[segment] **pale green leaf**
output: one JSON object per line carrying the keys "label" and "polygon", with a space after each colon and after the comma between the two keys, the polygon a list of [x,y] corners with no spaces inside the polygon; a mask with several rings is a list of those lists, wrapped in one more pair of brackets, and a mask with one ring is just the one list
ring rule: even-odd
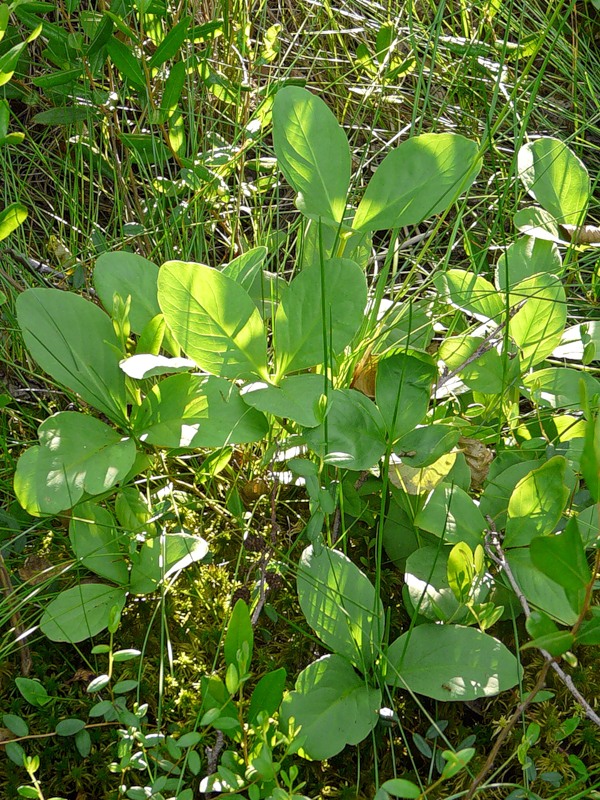
{"label": "pale green leaf", "polygon": [[330,223],[340,223],[344,216],[351,173],[351,156],[346,135],[332,113],[322,100],[304,88],[289,86],[277,91],[273,108],[273,143],[279,166],[286,179],[298,195],[297,206],[306,215]]}
{"label": "pale green leaf", "polygon": [[54,514],[72,507],[79,501],[85,492],[91,495],[100,494],[112,488],[127,475],[135,460],[136,448],[133,439],[126,439],[102,422],[90,416],[72,412],[59,412],[43,422],[38,431],[40,446],[31,447],[23,453],[18,462],[14,482],[15,492],[19,501],[28,512],[35,515]]}
{"label": "pale green leaf", "polygon": [[326,547],[314,548],[310,546],[304,550],[298,566],[297,579],[299,602],[308,623],[327,646],[338,654],[343,655],[365,672],[377,656],[383,631],[383,605],[376,596],[374,587],[363,572],[341,552]]}
{"label": "pale green leaf", "polygon": [[180,448],[215,447],[258,441],[268,433],[267,421],[263,414],[247,405],[242,399],[236,386],[221,378],[184,373],[166,378],[153,387],[144,400],[135,421],[135,428],[140,440],[156,446]]}
{"label": "pale green leaf", "polygon": [[93,303],[75,294],[50,288],[35,288],[26,291],[19,295],[16,302],[17,318],[26,347],[39,366],[60,383],[79,394],[86,401],[115,421],[122,423],[126,417],[125,376],[119,368],[120,348],[118,340],[109,317]]}
{"label": "pale green leaf", "polygon": [[165,263],[160,270],[158,280],[158,300],[168,326],[184,352],[203,369],[221,377],[237,378],[257,375],[262,378],[267,377],[266,337],[261,316],[247,293],[236,281],[214,269],[200,264],[173,261]]}
{"label": "pale green leaf", "polygon": [[381,701],[381,691],[368,685],[363,677],[359,676],[348,661],[339,655],[327,655],[314,662],[301,672],[296,682],[295,689],[286,696],[281,707],[281,722],[285,729],[293,717],[295,726],[301,726],[299,736],[303,741],[302,749],[309,758],[321,760],[331,757],[342,751],[347,744],[355,745],[362,741],[376,725]]}
{"label": "pale green leaf", "polygon": [[470,187],[482,167],[477,144],[457,134],[444,133],[440,134],[423,134],[409,139],[387,154],[371,179],[355,214],[353,228],[358,231],[374,231],[414,225],[449,208],[459,195]]}
{"label": "pale green leaf", "polygon": [[122,609],[125,603],[126,593],[124,589],[96,583],[83,583],[59,594],[46,608],[40,622],[40,629],[51,641],[76,643],[95,636],[108,626],[110,610],[115,606]]}
{"label": "pale green leaf", "polygon": [[517,659],[500,641],[476,629],[454,625],[423,624],[402,635],[391,644],[388,653],[388,672],[385,680],[390,684],[441,701],[457,700],[466,701],[495,695],[516,685],[519,679],[519,671]]}

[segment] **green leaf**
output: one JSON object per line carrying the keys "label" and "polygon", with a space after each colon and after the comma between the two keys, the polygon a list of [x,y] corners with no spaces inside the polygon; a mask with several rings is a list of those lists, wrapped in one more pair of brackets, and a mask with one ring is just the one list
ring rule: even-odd
{"label": "green leaf", "polygon": [[560,631],[552,619],[541,611],[533,610],[526,621],[526,627],[528,632],[533,639],[520,648],[525,649],[537,648],[545,650],[553,656],[557,657],[568,651],[573,646],[574,638],[570,632],[564,631]]}
{"label": "green leaf", "polygon": [[482,277],[471,272],[457,269],[452,269],[435,276],[434,281],[438,290],[447,300],[452,305],[481,321],[485,322],[491,319],[499,323],[505,313],[505,303],[491,282]]}
{"label": "green leaf", "polygon": [[96,583],[83,583],[59,594],[46,608],[40,622],[40,629],[51,641],[76,643],[92,637],[107,628],[111,609],[115,606],[123,608],[127,594],[124,589]]}
{"label": "green leaf", "polygon": [[148,63],[148,68],[153,69],[158,67],[168,60],[174,57],[179,51],[186,38],[189,26],[192,20],[191,17],[184,17],[177,23],[173,27],[159,44]]}
{"label": "green leaf", "polygon": [[414,520],[415,526],[431,533],[443,539],[445,543],[453,544],[463,542],[469,545],[473,549],[482,542],[484,532],[487,527],[486,520],[478,507],[464,490],[456,486],[445,483],[441,483],[431,492],[422,508],[417,514]]}
{"label": "green leaf", "polygon": [[[447,577],[448,583],[455,597],[462,602],[466,602],[469,598],[475,583],[479,576],[476,567],[474,554],[470,547],[464,542],[459,542],[453,547],[448,555],[447,566]],[[486,598],[478,598],[476,602],[481,602]]]}
{"label": "green leaf", "polygon": [[282,700],[285,686],[286,671],[283,667],[265,674],[258,682],[252,693],[248,709],[247,716],[248,723],[251,725],[257,721],[258,716],[261,712],[265,712],[270,717],[278,710]]}
{"label": "green leaf", "polygon": [[95,289],[103,305],[109,314],[113,313],[114,300],[115,294],[124,304],[130,296],[129,321],[133,332],[139,335],[153,318],[160,313],[157,296],[157,284],[159,269],[155,264],[136,254],[121,251],[101,254],[96,262],[93,275]]}
{"label": "green leaf", "polygon": [[592,618],[583,622],[580,627],[576,636],[576,643],[583,645],[595,645],[600,644],[600,608],[593,605],[590,609],[590,613],[592,614]]}
{"label": "green leaf", "polygon": [[289,419],[304,427],[314,427],[318,425],[322,417],[319,406],[320,398],[325,394],[326,382],[323,375],[307,373],[305,374],[288,376],[282,380],[278,386],[260,382],[248,384],[242,388],[241,395],[245,403],[258,410],[278,417],[282,419]]}
{"label": "green leaf", "polygon": [[126,79],[139,90],[144,90],[146,86],[143,70],[138,60],[132,51],[132,49],[113,35],[106,43],[107,52],[120,73]]}
{"label": "green leaf", "polygon": [[4,714],[2,717],[2,723],[7,728],[17,737],[24,737],[28,735],[29,729],[26,721],[19,716],[12,714]]}
{"label": "green leaf", "polygon": [[364,672],[368,669],[378,654],[383,633],[383,607],[372,584],[360,569],[341,552],[324,547],[317,549],[310,545],[302,554],[298,568],[297,579],[299,602],[308,623],[327,646],[339,655],[343,655]]}
{"label": "green leaf", "polygon": [[560,344],[552,353],[552,358],[574,360],[586,365],[600,357],[600,321],[589,320],[569,327],[564,332]]}
{"label": "green leaf", "polygon": [[[364,271],[356,264],[348,259],[336,258],[325,262],[322,269],[317,265],[303,269],[293,280],[284,294],[275,314],[274,333],[274,344],[276,355],[276,371],[279,378],[285,374],[329,362],[331,356],[339,354],[351,340],[363,321],[367,298],[367,286]],[[323,351],[327,341],[327,351]]]}
{"label": "green leaf", "polygon": [[177,108],[186,80],[187,66],[185,61],[177,61],[170,69],[168,78],[166,80],[160,106],[161,123],[165,121],[173,115]]}
{"label": "green leaf", "polygon": [[0,214],[0,241],[6,239],[15,229],[19,227],[26,218],[28,214],[26,207],[18,203],[12,203],[3,210]]}
{"label": "green leaf", "polygon": [[15,685],[25,700],[35,707],[43,707],[53,700],[48,694],[44,686],[37,680],[18,676],[15,680]]}
{"label": "green leaf", "polygon": [[577,621],[578,615],[574,610],[565,589],[550,579],[533,564],[529,548],[518,548],[509,550],[506,556],[510,568],[518,585],[530,604],[564,625],[571,626]]}
{"label": "green leaf", "polygon": [[[27,757],[25,752],[21,745],[17,742],[9,741],[4,746],[5,752],[9,759],[20,768],[23,768],[25,759]],[[0,80],[1,78],[1,72],[0,74]]]}
{"label": "green leaf", "polygon": [[381,692],[365,683],[365,679],[357,674],[347,660],[338,655],[327,655],[312,663],[300,673],[296,682],[295,689],[285,697],[281,707],[281,721],[285,728],[293,717],[295,726],[301,726],[300,737],[303,741],[302,749],[309,758],[321,760],[330,758],[343,750],[347,744],[355,745],[362,741],[376,725],[381,701]]}
{"label": "green leaf", "polygon": [[544,360],[560,342],[565,328],[567,311],[565,291],[559,278],[549,274],[540,274],[516,284],[510,295],[511,308],[524,300],[524,306],[509,320],[509,333],[521,350],[521,370],[524,372]]}
{"label": "green leaf", "polygon": [[[359,392],[349,389],[340,389],[329,393],[326,421],[317,427],[305,431],[304,436],[309,447],[328,462],[344,468],[356,470],[367,470],[374,466],[384,454],[386,445],[384,423],[380,413],[375,404]],[[356,437],[356,431],[360,431],[361,435]]]}
{"label": "green leaf", "polygon": [[277,92],[273,107],[273,143],[279,166],[288,182],[297,193],[297,206],[303,214],[330,224],[342,222],[344,215],[351,174],[351,156],[346,135],[334,116],[322,100],[303,88],[288,85]]}
{"label": "green leaf", "polygon": [[[543,461],[532,459],[528,460],[518,461],[503,469],[501,464],[489,474],[488,481],[480,498],[479,509],[484,518],[491,517],[498,531],[506,527],[506,514],[510,498],[518,482],[534,469],[542,465]],[[496,466],[493,461],[492,467]]]}
{"label": "green leaf", "polygon": [[513,288],[517,284],[539,273],[550,273],[558,276],[562,271],[562,261],[559,250],[554,242],[528,236],[524,236],[513,243],[500,256],[497,263],[495,273],[497,286],[502,291]]}
{"label": "green leaf", "polygon": [[254,638],[252,625],[248,607],[243,600],[239,599],[236,603],[230,618],[224,641],[224,653],[226,665],[236,665],[241,675],[249,670],[252,655]]}
{"label": "green leaf", "polygon": [[454,625],[423,624],[402,635],[391,644],[388,653],[388,666],[387,683],[442,701],[455,700],[467,701],[483,697],[489,697],[511,688],[519,682],[519,669],[517,660],[500,641],[475,629]]}
{"label": "green leaf", "polygon": [[504,547],[516,547],[530,544],[533,538],[552,532],[560,519],[570,492],[565,483],[566,461],[562,456],[555,456],[538,468],[533,470],[520,480],[511,495],[508,507],[508,516],[504,541]]}
{"label": "green leaf", "polygon": [[119,368],[119,343],[109,317],[94,304],[74,294],[50,288],[37,288],[27,290],[18,296],[16,303],[17,318],[27,348],[34,359],[48,374],[60,383],[79,394],[83,399],[115,421],[121,423],[126,419],[125,377]]}
{"label": "green leaf", "polygon": [[268,423],[263,414],[247,405],[242,399],[236,386],[221,378],[183,373],[167,378],[152,388],[143,402],[135,421],[135,428],[141,440],[158,447],[221,447],[227,445],[259,441],[268,433]]}
{"label": "green leaf", "polygon": [[588,173],[583,163],[562,141],[551,137],[542,137],[521,147],[518,154],[518,168],[519,176],[526,190],[561,224],[582,225],[590,194],[590,182]]}
{"label": "green leaf", "polygon": [[427,412],[431,396],[432,385],[437,375],[437,367],[427,355],[420,356],[398,353],[382,359],[378,362],[375,393],[376,402],[390,436],[394,441],[413,430],[417,424],[421,423]]}
{"label": "green leaf", "polygon": [[146,353],[139,353],[121,361],[120,366],[124,373],[133,379],[140,380],[148,378],[189,371],[191,369],[195,368],[195,362],[190,359],[180,358],[171,358],[163,356]]}
{"label": "green leaf", "polygon": [[[523,377],[524,394],[539,405],[554,408],[563,408],[580,410],[582,401],[582,391],[585,390],[589,399],[600,396],[600,382],[589,373],[565,367],[551,367],[535,371]],[[598,405],[597,398],[593,403],[595,409]]]}
{"label": "green leaf", "polygon": [[413,137],[404,142],[386,156],[371,179],[355,214],[353,229],[361,231],[374,231],[414,225],[449,208],[459,195],[470,187],[480,170],[482,164],[476,143],[456,134],[445,133],[441,134],[425,134]]}
{"label": "green leaf", "polygon": [[443,759],[447,762],[442,772],[441,779],[446,780],[450,779],[459,772],[463,770],[471,760],[475,754],[475,748],[469,747],[456,752],[449,750],[443,750],[442,755]]}
{"label": "green leaf", "polygon": [[90,754],[91,750],[91,739],[90,735],[87,730],[84,729],[75,734],[75,744],[79,753],[82,758],[86,758]]}
{"label": "green leaf", "polygon": [[404,578],[406,589],[412,606],[419,615],[436,622],[465,622],[467,611],[456,598],[448,582],[447,572],[448,556],[447,550],[429,546],[425,546],[418,549],[407,557]]}
{"label": "green leaf", "polygon": [[459,370],[457,374],[460,379],[469,389],[487,394],[502,394],[507,380],[503,359],[495,347],[490,347],[484,338],[468,334],[464,334],[459,336],[446,338],[440,345],[437,355],[446,365],[449,371]]}
{"label": "green leaf", "polygon": [[69,536],[74,553],[79,562],[96,574],[120,585],[126,585],[129,580],[129,573],[123,550],[123,535],[117,531],[114,518],[108,510],[92,502],[85,502],[77,505],[73,512],[69,526]]}
{"label": "green leaf", "polygon": [[85,492],[91,495],[101,494],[114,486],[127,475],[134,462],[136,454],[135,442],[131,439],[123,439],[121,435],[93,417],[75,412],[60,412],[42,422],[38,431],[40,446],[31,447],[22,454],[18,461],[14,481],[15,492],[21,505],[33,515],[54,514],[72,507],[79,501]]}
{"label": "green leaf", "polygon": [[267,247],[260,246],[253,248],[234,259],[222,268],[222,273],[235,280],[250,293],[255,280],[260,277],[262,268],[268,253]]}
{"label": "green leaf", "polygon": [[68,737],[73,736],[81,731],[85,728],[85,721],[78,719],[72,718],[59,721],[55,728],[55,733],[59,736]]}
{"label": "green leaf", "polygon": [[98,112],[92,107],[85,105],[73,105],[53,108],[35,115],[32,120],[34,124],[54,126],[52,125],[68,125],[79,122],[93,120],[93,118],[98,117]]}
{"label": "green leaf", "polygon": [[421,797],[421,791],[419,787],[412,782],[402,779],[390,779],[382,784],[380,788],[392,796],[412,800]]}
{"label": "green leaf", "polygon": [[263,322],[257,309],[245,290],[234,280],[214,269],[200,264],[172,261],[164,264],[160,270],[158,280],[158,300],[168,326],[185,353],[203,369],[221,377],[237,378],[257,375],[262,378],[267,378],[266,339]]}
{"label": "green leaf", "polygon": [[180,532],[158,535],[145,540],[138,552],[131,557],[132,565],[130,580],[130,590],[133,594],[142,595],[149,593],[155,590],[170,577],[205,557],[208,552],[208,545],[206,541],[198,536]]}
{"label": "green leaf", "polygon": [[443,455],[434,462],[425,467],[412,467],[409,460],[405,461],[393,455],[389,461],[389,477],[390,483],[409,495],[423,495],[432,491],[443,481],[460,486],[464,482],[468,486],[471,474],[462,453],[452,452]]}
{"label": "green leaf", "polygon": [[460,429],[441,423],[417,426],[411,431],[400,438],[394,445],[394,450],[407,465],[415,467],[425,467],[431,465],[443,455],[452,451],[457,444],[460,437]]}
{"label": "green leaf", "polygon": [[156,135],[149,133],[120,133],[119,138],[128,150],[131,157],[136,163],[153,167],[160,167],[164,166],[171,156],[171,152],[163,140]]}
{"label": "green leaf", "polygon": [[[580,464],[580,470],[589,491],[596,504],[600,501],[600,414],[593,419],[586,420],[585,442]],[[593,518],[597,532],[598,520],[598,510],[594,506],[594,516]]]}
{"label": "green leaf", "polygon": [[541,208],[529,207],[516,212],[513,218],[514,224],[517,229],[526,236],[544,240],[565,245],[565,237],[561,229],[551,214]]}
{"label": "green leaf", "polygon": [[533,564],[552,580],[562,586],[569,592],[577,593],[586,588],[592,577],[579,531],[576,520],[572,518],[563,531],[551,536],[538,536],[531,541],[530,550]]}

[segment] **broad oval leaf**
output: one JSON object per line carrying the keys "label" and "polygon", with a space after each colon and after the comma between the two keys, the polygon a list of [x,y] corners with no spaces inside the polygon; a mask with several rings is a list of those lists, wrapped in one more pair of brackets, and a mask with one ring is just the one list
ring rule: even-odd
{"label": "broad oval leaf", "polygon": [[523,378],[523,386],[524,394],[541,406],[548,406],[552,408],[581,409],[582,391],[585,390],[592,406],[597,408],[600,395],[600,381],[593,377],[590,373],[564,367],[551,367],[531,372]]}
{"label": "broad oval leaf", "polygon": [[432,386],[437,374],[437,367],[427,355],[411,355],[404,353],[397,353],[382,359],[378,362],[375,392],[376,402],[392,440],[396,440],[400,437],[414,430],[417,424],[421,423],[426,415],[431,397]]}
{"label": "broad oval leaf", "polygon": [[339,655],[327,655],[312,663],[300,673],[296,682],[295,689],[284,698],[280,713],[284,729],[293,717],[295,726],[301,726],[299,737],[303,740],[302,749],[309,758],[321,760],[331,757],[342,751],[347,744],[355,745],[362,741],[376,725],[381,704],[381,691],[368,685],[354,670],[349,662]]}
{"label": "broad oval leaf", "polygon": [[110,609],[116,606],[121,609],[125,606],[126,593],[124,589],[97,583],[83,583],[61,593],[49,604],[41,618],[40,629],[51,641],[75,643],[93,637],[108,627]]}
{"label": "broad oval leaf", "polygon": [[568,626],[573,626],[578,618],[578,613],[574,609],[566,590],[550,578],[533,564],[530,549],[523,546],[523,548],[511,548],[506,555],[508,564],[517,583],[530,605],[541,610],[562,624]]}
{"label": "broad oval leaf", "polygon": [[137,554],[132,555],[132,565],[130,581],[130,590],[133,594],[140,595],[146,594],[155,590],[171,576],[205,557],[208,551],[208,543],[201,537],[181,532],[158,535],[145,540]]}
{"label": "broad oval leaf", "polygon": [[561,456],[555,456],[538,468],[531,471],[519,481],[511,495],[508,506],[508,515],[505,538],[503,543],[505,547],[511,547],[529,545],[534,537],[551,533],[560,519],[570,492],[565,483],[566,460]]}
{"label": "broad oval leaf", "polygon": [[553,536],[537,536],[531,542],[530,552],[533,564],[551,579],[570,592],[579,592],[585,589],[591,579],[591,572],[588,564],[582,539],[578,529],[577,521],[573,517],[564,530]]}
{"label": "broad oval leaf", "polygon": [[113,309],[114,297],[116,294],[124,303],[129,296],[131,300],[129,319],[132,331],[140,335],[146,326],[160,311],[157,296],[157,282],[159,270],[158,266],[137,254],[120,251],[100,254],[94,269],[94,286],[104,307],[111,314]]}
{"label": "broad oval leaf", "polygon": [[188,371],[196,366],[193,360],[182,358],[173,358],[145,353],[139,353],[122,360],[120,366],[124,373],[130,377],[138,380],[170,374]]}
{"label": "broad oval leaf", "polygon": [[38,431],[40,446],[31,447],[23,453],[18,462],[14,480],[15,493],[22,506],[33,515],[54,514],[72,507],[79,501],[85,492],[91,495],[100,494],[110,489],[126,476],[133,465],[137,453],[133,439],[124,439],[117,432],[93,417],[75,412],[59,412],[43,422]]}
{"label": "broad oval leaf", "polygon": [[81,503],[74,509],[69,525],[69,536],[74,553],[79,562],[96,574],[120,585],[127,585],[129,578],[129,574],[123,546],[123,534],[118,531],[112,514],[106,509],[92,502]]}
{"label": "broad oval leaf", "polygon": [[469,271],[457,269],[451,269],[435,277],[435,283],[438,290],[453,306],[483,322],[491,320],[499,324],[505,312],[505,302],[492,283],[484,278]]}
{"label": "broad oval leaf", "polygon": [[264,383],[256,383],[248,384],[242,388],[241,395],[245,403],[254,408],[266,413],[272,414],[282,419],[289,419],[304,427],[316,427],[321,420],[319,405],[320,398],[324,395],[328,384],[324,376],[311,373],[287,376],[276,386]]}
{"label": "broad oval leaf", "polygon": [[154,386],[142,403],[135,421],[135,430],[142,441],[161,447],[214,447],[258,441],[268,433],[268,423],[263,414],[247,405],[241,398],[235,385],[221,378],[186,373],[170,376]]}
{"label": "broad oval leaf", "polygon": [[565,328],[567,316],[566,293],[559,278],[550,274],[538,274],[519,283],[512,289],[509,300],[512,308],[520,303],[524,304],[509,321],[509,333],[521,351],[521,370],[525,372],[545,359],[560,342]]}
{"label": "broad oval leaf", "polygon": [[586,365],[594,361],[600,360],[600,320],[589,320],[570,327],[565,330],[561,338],[560,344],[552,351],[552,358],[574,360]]}
{"label": "broad oval leaf", "polygon": [[285,688],[286,670],[283,668],[279,668],[268,673],[260,679],[253,690],[247,714],[247,719],[250,724],[256,722],[259,714],[264,711],[271,716],[278,710],[282,700]]}
{"label": "broad oval leaf", "polygon": [[276,370],[278,377],[323,363],[328,363],[332,355],[339,354],[356,333],[362,322],[367,301],[367,284],[363,270],[353,261],[341,258],[333,258],[323,264],[323,273],[318,265],[305,268],[293,280],[284,294],[275,314],[274,333],[274,344],[276,355]]}
{"label": "broad oval leaf", "polygon": [[353,229],[360,231],[372,231],[414,225],[446,209],[465,191],[471,186],[482,166],[477,144],[458,134],[442,133],[415,136],[402,143],[386,156],[371,179],[355,214]]}
{"label": "broad oval leaf", "polygon": [[476,629],[454,625],[423,624],[402,635],[391,644],[388,653],[388,672],[386,678],[387,683],[441,701],[457,700],[468,701],[483,697],[489,697],[511,688],[519,682],[519,669],[517,659],[500,641]]}
{"label": "broad oval leaf", "polygon": [[496,348],[491,346],[484,338],[467,333],[445,339],[441,344],[438,351],[438,356],[446,365],[450,373],[458,370],[457,374],[460,379],[469,389],[486,394],[501,394],[508,380],[502,357]]}
{"label": "broad oval leaf", "polygon": [[515,227],[526,236],[553,242],[557,244],[565,244],[565,236],[553,216],[542,208],[532,207],[528,207],[515,213],[513,220]]}
{"label": "broad oval leaf", "polygon": [[164,264],[160,270],[158,280],[158,300],[168,326],[180,346],[202,369],[222,377],[237,378],[257,375],[262,378],[267,377],[267,358],[264,325],[258,310],[245,290],[233,279],[212,268],[196,263],[172,261]]}
{"label": "broad oval leaf", "polygon": [[249,293],[254,282],[259,276],[265,260],[268,254],[267,248],[262,246],[251,249],[237,257],[221,269],[222,273],[235,280],[246,289]]}
{"label": "broad oval leaf", "polygon": [[[310,448],[329,462],[341,467],[356,470],[366,470],[374,466],[384,454],[386,445],[384,422],[376,405],[361,393],[350,389],[340,389],[329,393],[326,422],[303,433]],[[360,436],[356,436],[356,431],[360,431]]]}
{"label": "broad oval leaf", "polygon": [[495,270],[496,284],[501,291],[511,288],[522,281],[539,273],[547,273],[558,275],[562,272],[562,260],[559,249],[554,242],[530,236],[524,236],[513,243],[500,255]]}
{"label": "broad oval leaf", "polygon": [[297,581],[299,602],[308,623],[327,646],[337,653],[344,656],[365,673],[378,654],[383,633],[383,606],[368,578],[349,558],[339,551],[325,547],[315,548],[309,546],[302,554],[298,568]]}
{"label": "broad oval leaf", "polygon": [[119,368],[120,345],[109,317],[97,306],[77,295],[56,289],[37,288],[27,290],[18,297],[16,303],[17,318],[27,348],[34,359],[48,374],[60,383],[79,394],[87,402],[116,422],[123,423],[126,418],[125,376]]}
{"label": "broad oval leaf", "polygon": [[518,168],[519,176],[526,190],[561,224],[582,225],[590,194],[590,180],[587,170],[582,162],[569,148],[564,142],[552,137],[542,137],[523,146],[518,152]]}
{"label": "broad oval leaf", "polygon": [[[412,606],[417,613],[433,621],[464,623],[468,615],[467,607],[456,599],[448,580],[448,548],[421,547],[409,556],[406,563],[404,579]],[[481,582],[474,598],[476,602],[482,602],[490,589]]]}
{"label": "broad oval leaf", "polygon": [[482,544],[484,532],[487,527],[486,521],[478,507],[468,494],[458,486],[445,483],[441,483],[429,495],[424,505],[416,515],[414,522],[416,527],[431,533],[449,543],[464,542],[474,549],[478,544]]}
{"label": "broad oval leaf", "polygon": [[341,223],[346,207],[346,200],[351,174],[351,156],[346,135],[332,113],[323,101],[304,88],[289,86],[277,91],[273,107],[273,143],[279,166],[288,182],[298,194],[297,206],[302,213],[313,218],[322,218],[324,222]]}

